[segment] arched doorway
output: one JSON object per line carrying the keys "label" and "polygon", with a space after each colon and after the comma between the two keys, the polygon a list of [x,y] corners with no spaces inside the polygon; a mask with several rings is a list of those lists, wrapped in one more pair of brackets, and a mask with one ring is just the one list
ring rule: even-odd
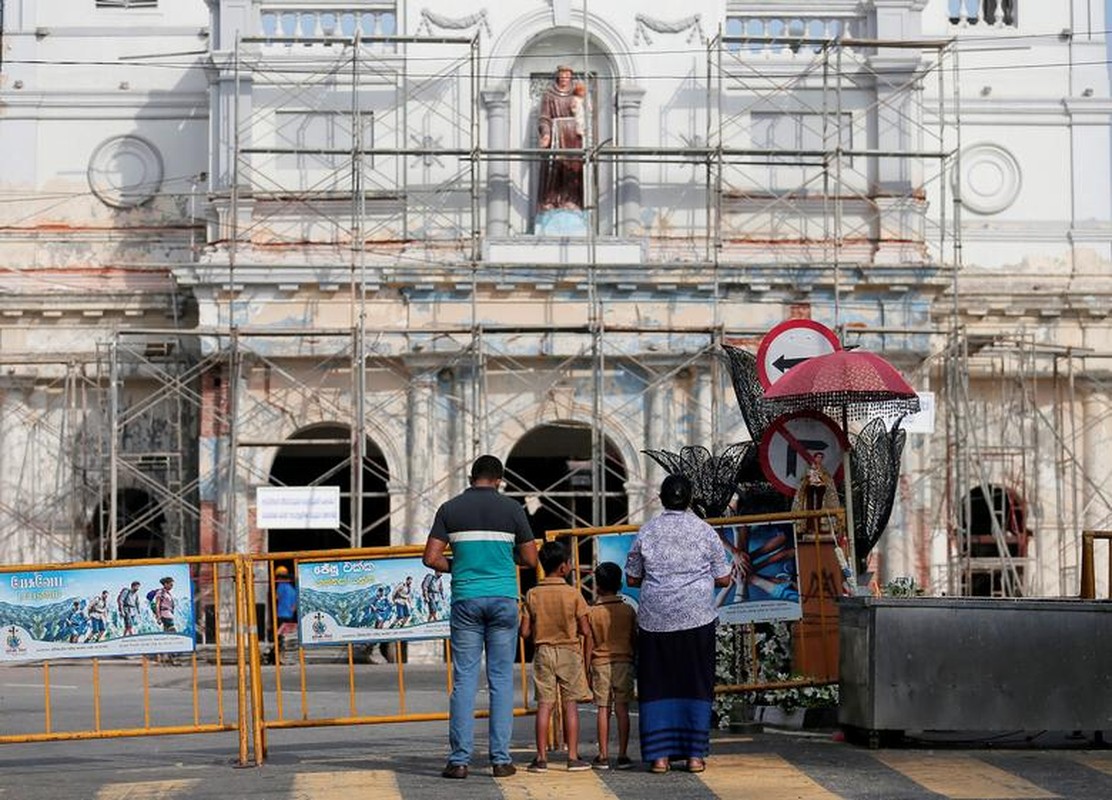
{"label": "arched doorway", "polygon": [[[1011,488],[995,484],[972,487],[958,512],[962,527],[967,537],[968,551],[972,566],[965,593],[974,596],[1000,596],[1005,594],[1005,584],[999,562],[999,546],[993,533],[994,521],[1002,533],[1008,556],[1021,560],[1026,557],[1030,534],[1026,524],[1026,504],[1022,497]],[[1016,564],[1016,571],[1022,581],[1024,571],[1022,564]]]}
{"label": "arched doorway", "polygon": [[[167,548],[165,539],[166,521],[162,507],[144,490],[133,488],[124,488],[117,491],[116,514],[116,560],[123,560],[165,557]],[[110,501],[106,496],[101,501],[88,529],[92,560],[109,560],[113,557],[109,538]]]}
{"label": "arched doorway", "polygon": [[[336,486],[340,488],[340,528],[331,530],[315,529],[272,529],[268,531],[267,546],[270,552],[313,550],[346,548],[352,545],[365,547],[390,545],[388,478],[389,472],[382,450],[369,439],[366,444],[363,470],[362,531],[352,535],[351,456],[351,427],[338,424],[325,424],[304,429],[289,437],[289,444],[280,447],[271,467],[269,483],[278,486]],[[305,445],[294,443],[309,440]]]}
{"label": "arched doorway", "polygon": [[[584,51],[583,31],[571,28],[554,28],[533,39],[523,48],[514,64],[510,80],[511,92],[510,139],[511,147],[537,148],[538,144],[538,106],[545,89],[552,83],[557,65],[570,65],[577,81],[583,81],[589,88],[591,110],[589,127],[595,143],[614,139],[616,127],[615,119],[617,71],[604,46],[593,37],[589,37],[586,55]],[[516,190],[511,195],[511,230],[531,231],[535,214],[539,174],[539,161],[520,160],[514,163],[512,180]],[[597,234],[605,236],[614,233],[614,174],[610,162],[598,164],[590,179],[597,188],[598,210],[596,217]]]}
{"label": "arched doorway", "polygon": [[525,434],[512,449],[506,461],[506,495],[520,498],[526,503],[534,533],[538,538],[547,530],[592,525],[593,498],[596,492],[602,492],[602,518],[598,523],[606,525],[624,523],[628,517],[628,498],[625,491],[626,469],[618,448],[607,438],[604,444],[603,486],[595,487],[591,459],[592,428],[582,423],[555,423],[541,426]]}

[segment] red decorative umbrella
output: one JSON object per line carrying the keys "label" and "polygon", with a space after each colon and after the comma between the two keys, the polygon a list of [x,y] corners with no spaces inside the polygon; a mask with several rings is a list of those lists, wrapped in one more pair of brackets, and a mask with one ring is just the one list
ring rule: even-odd
{"label": "red decorative umbrella", "polygon": [[790,369],[764,393],[767,406],[780,414],[806,409],[837,410],[843,420],[913,413],[919,411],[919,400],[915,391],[892,365],[876,353],[858,350],[843,350],[810,358]]}
{"label": "red decorative umbrella", "polygon": [[[843,430],[848,434],[848,420],[913,413],[921,408],[915,391],[891,364],[875,353],[857,350],[842,350],[812,358],[791,368],[764,393],[765,406],[774,413],[788,413],[808,409],[816,409],[840,412]],[[848,447],[843,453],[847,527],[852,533],[849,537],[851,565],[857,570],[856,542],[858,531],[854,516],[850,454]]]}

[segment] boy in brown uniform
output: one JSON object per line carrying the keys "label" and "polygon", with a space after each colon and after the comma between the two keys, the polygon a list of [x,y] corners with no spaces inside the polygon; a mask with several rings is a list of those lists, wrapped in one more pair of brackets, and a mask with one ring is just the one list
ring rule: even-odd
{"label": "boy in brown uniform", "polygon": [[595,769],[609,769],[608,746],[610,709],[612,704],[617,723],[619,752],[616,765],[618,769],[628,769],[633,766],[627,752],[630,728],[629,705],[632,699],[634,678],[634,656],[636,644],[636,612],[619,594],[622,583],[621,567],[612,562],[602,562],[594,570],[597,603],[589,611],[589,622],[593,637],[593,647],[590,666],[590,682],[597,708],[598,756],[591,762]]}
{"label": "boy in brown uniform", "polygon": [[590,693],[586,681],[583,657],[577,635],[583,636],[588,660],[591,652],[591,629],[588,623],[589,608],[578,589],[567,584],[566,577],[571,568],[568,551],[562,543],[555,541],[543,544],[538,558],[546,577],[527,594],[521,622],[521,635],[526,638],[532,636],[535,645],[534,678],[538,707],[535,724],[537,754],[527,769],[532,772],[547,771],[547,745],[551,717],[557,698],[557,685],[563,694],[564,730],[568,751],[568,771],[590,770],[590,764],[580,759],[578,753],[578,702],[589,699]]}

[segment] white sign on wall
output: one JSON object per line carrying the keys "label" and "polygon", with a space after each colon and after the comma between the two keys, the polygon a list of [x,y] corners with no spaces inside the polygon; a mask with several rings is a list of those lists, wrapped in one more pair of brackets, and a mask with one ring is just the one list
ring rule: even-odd
{"label": "white sign on wall", "polygon": [[[918,412],[904,416],[901,423],[901,428],[910,434],[933,434],[935,430],[935,392],[917,392],[921,409]],[[897,417],[897,415],[885,415],[884,419],[889,428]]]}
{"label": "white sign on wall", "polygon": [[258,487],[256,493],[256,524],[259,528],[272,529],[334,529],[340,526],[340,488],[336,486],[309,486],[305,487]]}

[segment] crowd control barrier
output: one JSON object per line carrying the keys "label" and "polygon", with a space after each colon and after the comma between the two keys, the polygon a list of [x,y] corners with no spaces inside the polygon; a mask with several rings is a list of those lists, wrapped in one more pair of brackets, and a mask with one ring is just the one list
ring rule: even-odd
{"label": "crowd control barrier", "polygon": [[[0,744],[165,735],[237,732],[239,764],[248,764],[248,690],[243,630],[245,618],[243,560],[237,555],[98,562],[0,566],[0,617],[4,632],[0,663],[22,688],[41,691],[41,714],[32,706],[9,709],[0,718]],[[183,677],[187,678],[188,693],[182,691]]]}
{"label": "crowd control barrier", "polygon": [[[435,580],[435,573],[421,564],[422,546],[392,547],[275,553],[245,556],[249,638],[248,657],[252,691],[253,747],[257,764],[266,760],[269,731],[298,728],[447,720],[452,681],[448,625],[450,610],[450,574]],[[283,636],[274,610],[279,607],[280,584],[288,581],[297,588],[298,638],[291,651],[292,637]],[[384,644],[393,655],[392,676],[365,663],[364,652]],[[420,676],[407,666],[406,651],[417,642],[425,642],[432,663],[421,668]],[[520,672],[520,703],[514,707],[515,717],[535,713],[528,703],[526,668],[523,657]],[[258,607],[271,609],[267,623],[272,649],[265,649],[258,635]],[[414,677],[419,678],[420,687],[410,690]],[[387,711],[383,701],[397,703]],[[475,716],[486,717],[487,711],[479,709]],[[431,689],[435,679],[443,689]],[[263,667],[272,660],[273,672]]]}

